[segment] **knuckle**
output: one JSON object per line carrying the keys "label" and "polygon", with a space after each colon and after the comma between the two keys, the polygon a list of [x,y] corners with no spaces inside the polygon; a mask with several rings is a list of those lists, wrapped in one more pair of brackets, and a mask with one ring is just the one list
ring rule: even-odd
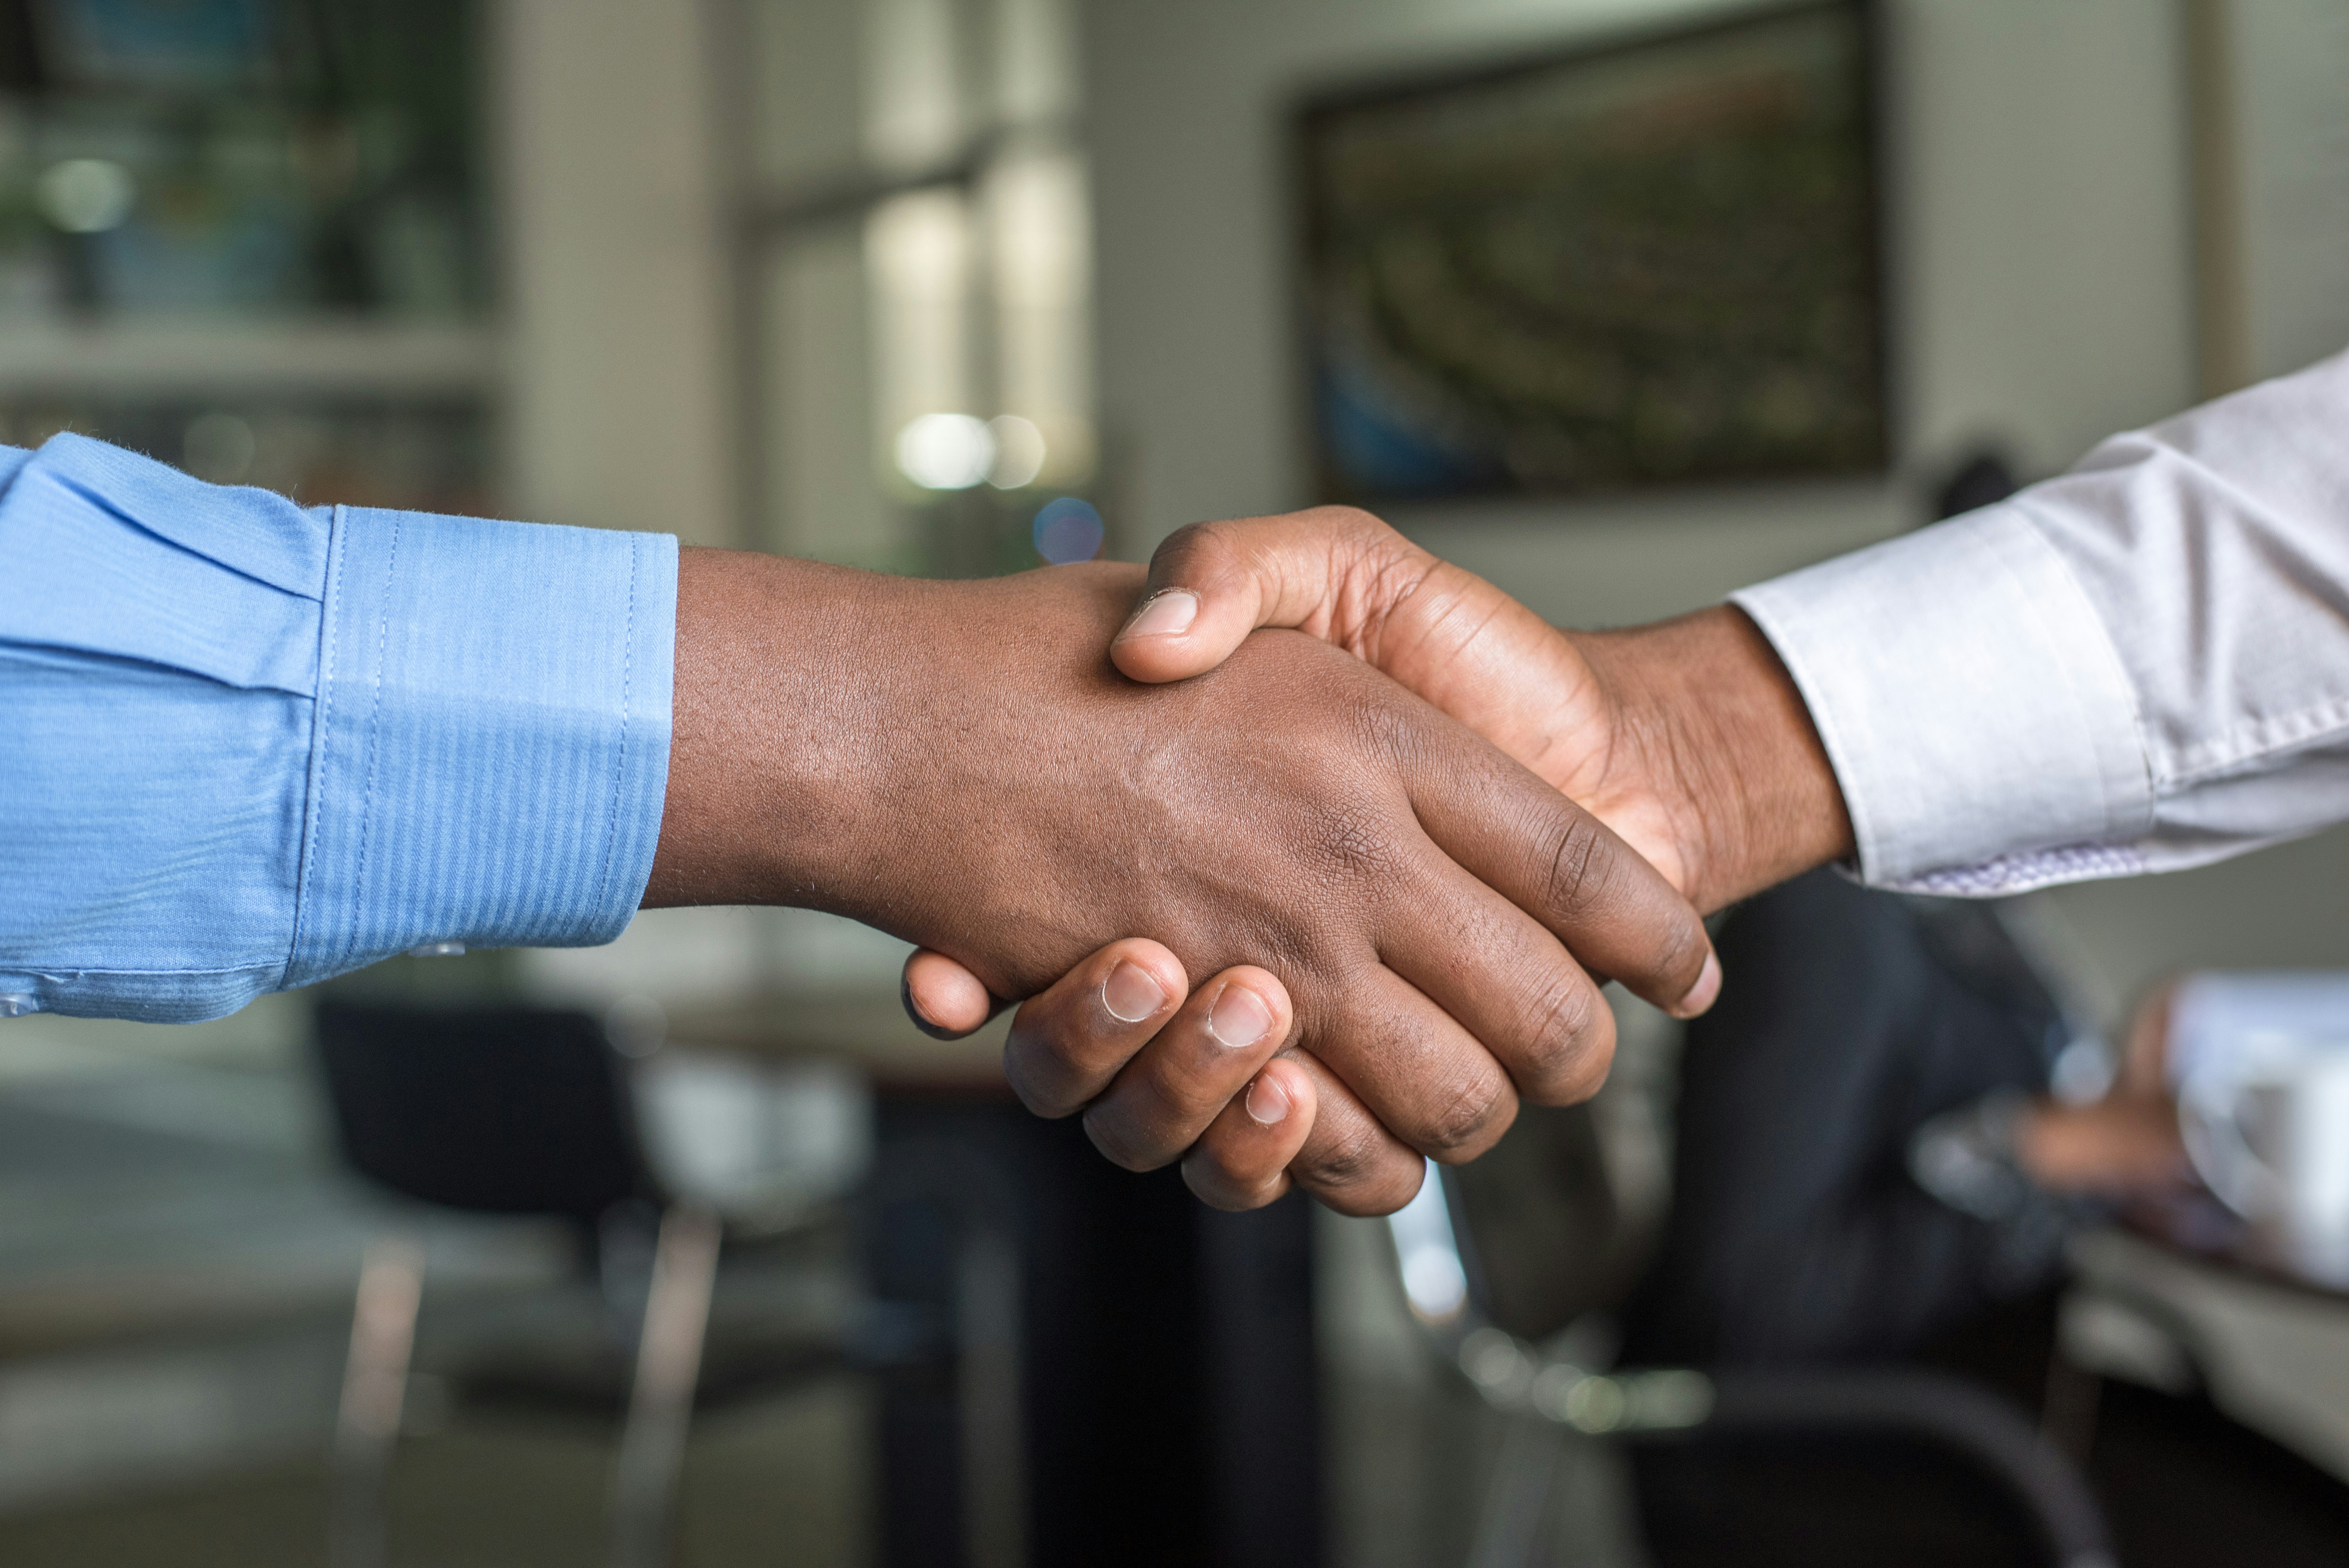
{"label": "knuckle", "polygon": [[1057,1119],[1073,1113],[1106,1087],[1124,1056],[1104,1051],[1102,1043],[1052,1014],[1024,1008],[1016,1017],[1006,1042],[1003,1059],[1006,1078],[1024,1105],[1038,1115]]}
{"label": "knuckle", "polygon": [[1349,1119],[1347,1126],[1334,1126],[1325,1121],[1306,1151],[1291,1166],[1297,1174],[1326,1200],[1359,1189],[1373,1181],[1380,1174],[1390,1148],[1374,1126]]}
{"label": "knuckle", "polygon": [[1044,1119],[1060,1119],[1074,1112],[1081,1103],[1071,1091],[1065,1074],[1036,1059],[1033,1049],[1022,1049],[1017,1040],[1007,1048],[1004,1058],[1004,1078],[1026,1110]]}
{"label": "knuckle", "polygon": [[1606,839],[1596,820],[1579,811],[1570,812],[1556,833],[1543,885],[1544,906],[1557,918],[1570,920],[1588,914],[1605,893],[1610,858],[1605,855]]}
{"label": "knuckle", "polygon": [[1505,1075],[1496,1070],[1472,1076],[1450,1087],[1411,1141],[1429,1157],[1448,1163],[1468,1161],[1492,1145],[1514,1119],[1517,1098]]}
{"label": "knuckle", "polygon": [[1424,709],[1409,700],[1402,687],[1387,679],[1363,680],[1344,696],[1343,714],[1355,744],[1365,756],[1391,765],[1420,755],[1425,743]]}
{"label": "knuckle", "polygon": [[1526,1066],[1518,1080],[1525,1098],[1541,1105],[1568,1105],[1586,1099],[1600,1087],[1611,1064],[1615,1040],[1614,1016],[1594,986],[1575,980],[1558,987],[1532,1013],[1525,1037],[1527,1042]]}
{"label": "knuckle", "polygon": [[1658,934],[1652,971],[1657,978],[1674,984],[1675,990],[1695,984],[1708,949],[1702,923],[1691,910],[1685,913],[1675,910],[1666,912],[1663,930]]}
{"label": "knuckle", "polygon": [[1168,1162],[1168,1157],[1159,1152],[1145,1135],[1128,1117],[1119,1115],[1105,1107],[1096,1106],[1086,1112],[1082,1124],[1090,1140],[1101,1155],[1122,1169],[1137,1173],[1157,1169]]}
{"label": "knuckle", "polygon": [[1266,923],[1261,929],[1250,934],[1254,963],[1293,989],[1313,977],[1321,977],[1324,983],[1344,985],[1361,963],[1343,936],[1314,911],[1306,910],[1288,920]]}
{"label": "knuckle", "polygon": [[1393,867],[1397,860],[1392,830],[1385,814],[1365,802],[1349,801],[1330,808],[1319,821],[1318,855],[1327,870],[1353,881],[1380,878]]}
{"label": "knuckle", "polygon": [[1182,526],[1165,538],[1152,555],[1153,579],[1161,580],[1222,562],[1238,542],[1233,526],[1227,521],[1197,521]]}
{"label": "knuckle", "polygon": [[1229,1092],[1178,1068],[1163,1066],[1152,1073],[1149,1088],[1167,1118],[1183,1128],[1198,1129],[1210,1121],[1230,1099]]}

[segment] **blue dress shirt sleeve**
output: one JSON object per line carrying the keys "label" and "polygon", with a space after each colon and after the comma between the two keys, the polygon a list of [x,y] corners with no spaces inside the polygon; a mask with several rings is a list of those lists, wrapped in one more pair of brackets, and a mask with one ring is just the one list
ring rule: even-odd
{"label": "blue dress shirt sleeve", "polygon": [[658,833],[668,759],[677,558],[674,538],[346,507],[305,509],[266,490],[212,486],[135,454],[67,434],[32,452],[0,453],[0,1009],[187,1022],[226,1015],[263,992],[315,982],[426,944],[586,945],[616,937],[639,903]]}

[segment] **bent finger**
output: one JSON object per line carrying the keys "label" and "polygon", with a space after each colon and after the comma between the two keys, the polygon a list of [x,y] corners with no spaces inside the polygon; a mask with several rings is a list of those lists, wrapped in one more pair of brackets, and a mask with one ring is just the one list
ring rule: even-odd
{"label": "bent finger", "polygon": [[1293,1057],[1277,1057],[1264,1066],[1243,1093],[1234,1098],[1182,1160],[1183,1179],[1195,1195],[1214,1208],[1236,1212],[1261,1208],[1286,1194],[1293,1185],[1287,1167],[1299,1155],[1313,1128],[1317,1109],[1312,1077]]}
{"label": "bent finger", "polygon": [[1127,1064],[1085,1112],[1085,1129],[1097,1148],[1114,1163],[1133,1171],[1154,1170],[1178,1159],[1249,1085],[1258,1070],[1288,1040],[1294,1017],[1288,992],[1275,975],[1245,965],[1224,972],[1205,984]]}
{"label": "bent finger", "polygon": [[[1435,857],[1414,888],[1383,920],[1379,950],[1388,967],[1498,1061],[1522,1098],[1539,1105],[1578,1103],[1600,1088],[1613,1058],[1615,1020],[1599,987],[1551,932],[1450,860]],[[1373,1079],[1333,1057],[1332,1062],[1376,1112],[1410,1142],[1420,1142],[1389,1115]],[[1396,1086],[1396,1089],[1426,1088],[1430,1077],[1423,1068],[1420,1083]],[[1447,1158],[1439,1149],[1422,1145],[1432,1157]]]}
{"label": "bent finger", "polygon": [[1165,947],[1148,939],[1128,938],[1113,942],[1085,959],[1047,990],[1025,1001],[1016,1014],[1006,1046],[1003,1069],[1012,1089],[1031,1112],[1049,1118],[1063,1117],[1082,1109],[1100,1094],[1159,1031],[1188,995],[1187,975],[1179,960]]}
{"label": "bent finger", "polygon": [[1293,1182],[1339,1213],[1373,1218],[1398,1211],[1415,1196],[1426,1174],[1427,1159],[1392,1135],[1340,1079],[1309,1052],[1299,1052],[1287,1058],[1308,1075],[1316,1107],[1315,1119],[1288,1171]]}
{"label": "bent finger", "polygon": [[1459,866],[1546,926],[1586,970],[1612,979],[1675,1016],[1686,1018],[1706,1011],[1719,992],[1722,973],[1698,912],[1659,871],[1591,814],[1494,748],[1455,726],[1456,744],[1406,757],[1413,804],[1426,832]]}

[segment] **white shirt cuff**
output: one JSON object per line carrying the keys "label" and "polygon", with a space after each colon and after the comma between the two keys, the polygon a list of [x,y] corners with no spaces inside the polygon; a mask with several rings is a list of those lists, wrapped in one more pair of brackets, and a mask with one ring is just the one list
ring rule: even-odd
{"label": "white shirt cuff", "polygon": [[2117,653],[2076,580],[2019,506],[1999,505],[1741,592],[1732,597],[1770,639],[1803,694],[1837,774],[1853,822],[1861,877],[1873,884],[1979,895],[2137,869],[2129,845],[2151,826],[2154,793],[2131,687]]}

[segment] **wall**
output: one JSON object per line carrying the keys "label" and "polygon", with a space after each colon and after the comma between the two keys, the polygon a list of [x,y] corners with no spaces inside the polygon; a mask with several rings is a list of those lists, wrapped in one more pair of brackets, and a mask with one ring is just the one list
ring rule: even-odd
{"label": "wall", "polygon": [[492,6],[500,190],[511,318],[510,491],[518,512],[535,521],[673,531],[690,543],[729,543],[734,527],[726,437],[723,284],[705,6],[633,0],[500,0]]}
{"label": "wall", "polygon": [[[1895,0],[1888,5],[1890,231],[1899,453],[1896,482],[1739,489],[1608,501],[1433,506],[1392,519],[1440,552],[1505,583],[1550,619],[1581,625],[1644,620],[1711,603],[1736,586],[1885,536],[1919,521],[1919,483],[1975,440],[1995,438],[2035,473],[2064,467],[2101,436],[2187,406],[2194,388],[2182,70],[2177,15],[2144,0]],[[1096,0],[1089,13],[1087,97],[1094,152],[1102,403],[1126,538],[1146,544],[1190,519],[1277,510],[1307,499],[1294,390],[1280,114],[1301,88],[1735,8],[1702,0]],[[2114,997],[2176,964],[2349,963],[2349,835],[2337,834],[2210,872],[2054,895]]]}
{"label": "wall", "polygon": [[[1976,439],[1997,437],[2036,471],[2064,466],[2101,435],[2181,407],[2193,387],[2176,31],[2166,7],[2134,0],[1906,0],[1889,7],[1890,241],[1902,469],[1928,469]],[[1267,510],[1305,499],[1289,322],[1281,113],[1300,88],[1355,75],[1482,57],[1741,7],[1708,0],[1288,0],[1278,5],[1206,0],[1174,8],[1143,0],[1099,0],[1090,12],[1089,64],[1098,222],[1103,413],[1123,451],[1123,498],[1145,540],[1197,517]],[[1708,602],[1752,576],[1886,534],[1914,521],[1904,489],[1856,485],[1803,490],[1733,490],[1631,502],[1455,506],[1400,513],[1395,521],[1433,542],[1520,563],[1550,583],[1570,548],[1576,583],[1544,608],[1569,619],[1636,617]]]}

